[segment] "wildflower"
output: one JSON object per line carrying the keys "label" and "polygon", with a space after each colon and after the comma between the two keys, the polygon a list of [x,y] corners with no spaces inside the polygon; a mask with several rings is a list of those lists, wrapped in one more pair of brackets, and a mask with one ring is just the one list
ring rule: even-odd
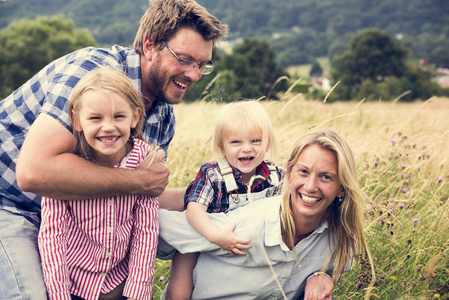
{"label": "wildflower", "polygon": [[375,161],[374,164],[375,167],[379,166],[378,165],[378,161]]}
{"label": "wildflower", "polygon": [[406,164],[402,164],[401,168],[402,166],[402,169],[404,169],[408,166]]}
{"label": "wildflower", "polygon": [[440,294],[439,293],[435,293],[434,296],[435,299],[439,299],[440,298]]}
{"label": "wildflower", "polygon": [[365,284],[361,281],[359,281],[357,287],[358,285],[358,289],[359,289]]}
{"label": "wildflower", "polygon": [[408,152],[407,151],[405,155],[408,156],[411,154]]}
{"label": "wildflower", "polygon": [[430,159],[430,154],[427,154],[426,157],[428,159]]}
{"label": "wildflower", "polygon": [[424,266],[420,264],[419,263],[416,267],[419,272],[423,267]]}
{"label": "wildflower", "polygon": [[395,280],[397,280],[397,277],[395,276],[391,276],[390,279]]}
{"label": "wildflower", "polygon": [[424,275],[423,274],[420,278],[421,282],[422,281],[426,280],[427,277]]}
{"label": "wildflower", "polygon": [[413,221],[414,224],[416,224],[420,222],[421,220],[418,218],[414,218]]}
{"label": "wildflower", "polygon": [[415,143],[411,146],[414,148],[416,148],[417,144]]}
{"label": "wildflower", "polygon": [[403,194],[407,193],[407,189],[405,188],[403,188],[402,191]]}
{"label": "wildflower", "polygon": [[392,209],[388,209],[388,213],[389,215],[393,214],[393,210]]}
{"label": "wildflower", "polygon": [[408,241],[408,244],[411,244],[412,242],[412,240],[410,238]]}
{"label": "wildflower", "polygon": [[160,276],[159,281],[162,282],[165,280],[165,276]]}
{"label": "wildflower", "polygon": [[444,179],[440,176],[438,179],[438,181],[440,184],[443,180]]}
{"label": "wildflower", "polygon": [[392,140],[390,141],[392,145],[395,145],[396,144],[396,140]]}
{"label": "wildflower", "polygon": [[405,205],[401,203],[399,206],[400,209],[402,209],[406,206]]}

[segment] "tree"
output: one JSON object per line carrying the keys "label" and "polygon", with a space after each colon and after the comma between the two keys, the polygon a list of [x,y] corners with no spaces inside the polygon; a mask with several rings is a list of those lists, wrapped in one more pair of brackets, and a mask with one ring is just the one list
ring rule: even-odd
{"label": "tree", "polygon": [[[276,99],[276,92],[286,88],[286,82],[282,81],[275,86],[272,91],[273,85],[280,77],[287,75],[285,71],[277,61],[276,55],[272,47],[267,41],[253,38],[245,38],[243,42],[235,46],[231,54],[219,53],[216,50],[213,54],[214,63],[219,77],[214,80],[214,76],[204,76],[188,93],[185,98],[188,101],[193,101],[205,96],[203,92],[206,87],[208,88],[207,94],[211,96],[214,101],[222,101],[227,102],[242,98],[259,98],[263,96],[270,96],[270,98]],[[211,86],[208,86],[213,79],[214,81]]]}
{"label": "tree", "polygon": [[0,99],[5,97],[29,79],[47,64],[52,61],[66,54],[83,47],[96,45],[96,41],[90,33],[82,29],[74,29],[74,22],[59,16],[50,18],[46,17],[39,18],[35,20],[28,20],[24,19],[15,23],[0,31]]}
{"label": "tree", "polygon": [[334,65],[333,76],[336,81],[341,81],[341,84],[347,86],[348,94],[342,96],[348,99],[356,95],[360,87],[361,83],[368,79],[375,83],[383,81],[390,76],[400,77],[404,75],[407,52],[395,39],[386,32],[374,28],[370,28],[359,32],[351,39],[349,49],[335,58]]}
{"label": "tree", "polygon": [[313,63],[310,71],[309,74],[312,77],[321,77],[323,72],[323,70],[320,64],[316,59]]}

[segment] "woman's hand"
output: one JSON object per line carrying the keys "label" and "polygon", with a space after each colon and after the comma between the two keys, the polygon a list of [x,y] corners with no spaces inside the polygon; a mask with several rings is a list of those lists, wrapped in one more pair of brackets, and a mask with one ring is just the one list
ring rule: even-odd
{"label": "woman's hand", "polygon": [[327,274],[321,274],[319,275],[313,276],[308,279],[306,284],[305,291],[304,300],[332,300],[332,295],[334,287],[334,283],[333,282],[332,277]]}

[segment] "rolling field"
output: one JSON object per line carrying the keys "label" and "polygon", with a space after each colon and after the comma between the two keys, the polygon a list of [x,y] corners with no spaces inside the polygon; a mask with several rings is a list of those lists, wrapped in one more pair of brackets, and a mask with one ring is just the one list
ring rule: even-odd
{"label": "rolling field", "polygon": [[[424,102],[407,103],[389,102],[352,102],[324,103],[320,101],[306,101],[298,96],[286,100],[262,102],[269,114],[276,130],[280,148],[278,164],[283,165],[295,139],[312,128],[331,128],[340,133],[352,147],[357,162],[359,181],[369,199],[366,204],[365,230],[375,265],[377,278],[375,286],[371,290],[370,299],[449,299],[449,99],[432,98]],[[221,104],[206,102],[176,105],[177,129],[175,137],[170,147],[168,161],[171,170],[170,187],[184,187],[193,179],[202,163],[212,159],[212,138],[215,121],[215,113]],[[370,271],[362,260],[354,269],[346,274],[337,286],[334,295],[336,299],[364,299],[370,279]],[[158,299],[169,278],[170,262],[157,260],[154,287],[154,299]]]}

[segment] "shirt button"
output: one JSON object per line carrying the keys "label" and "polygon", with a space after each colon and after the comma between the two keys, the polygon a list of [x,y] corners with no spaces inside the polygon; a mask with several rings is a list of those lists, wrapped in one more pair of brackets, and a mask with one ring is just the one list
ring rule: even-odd
{"label": "shirt button", "polygon": [[109,258],[113,255],[112,254],[111,252],[107,252],[105,256],[107,257],[105,258]]}
{"label": "shirt button", "polygon": [[107,231],[108,233],[112,233],[113,232],[113,228],[111,227],[107,227]]}

